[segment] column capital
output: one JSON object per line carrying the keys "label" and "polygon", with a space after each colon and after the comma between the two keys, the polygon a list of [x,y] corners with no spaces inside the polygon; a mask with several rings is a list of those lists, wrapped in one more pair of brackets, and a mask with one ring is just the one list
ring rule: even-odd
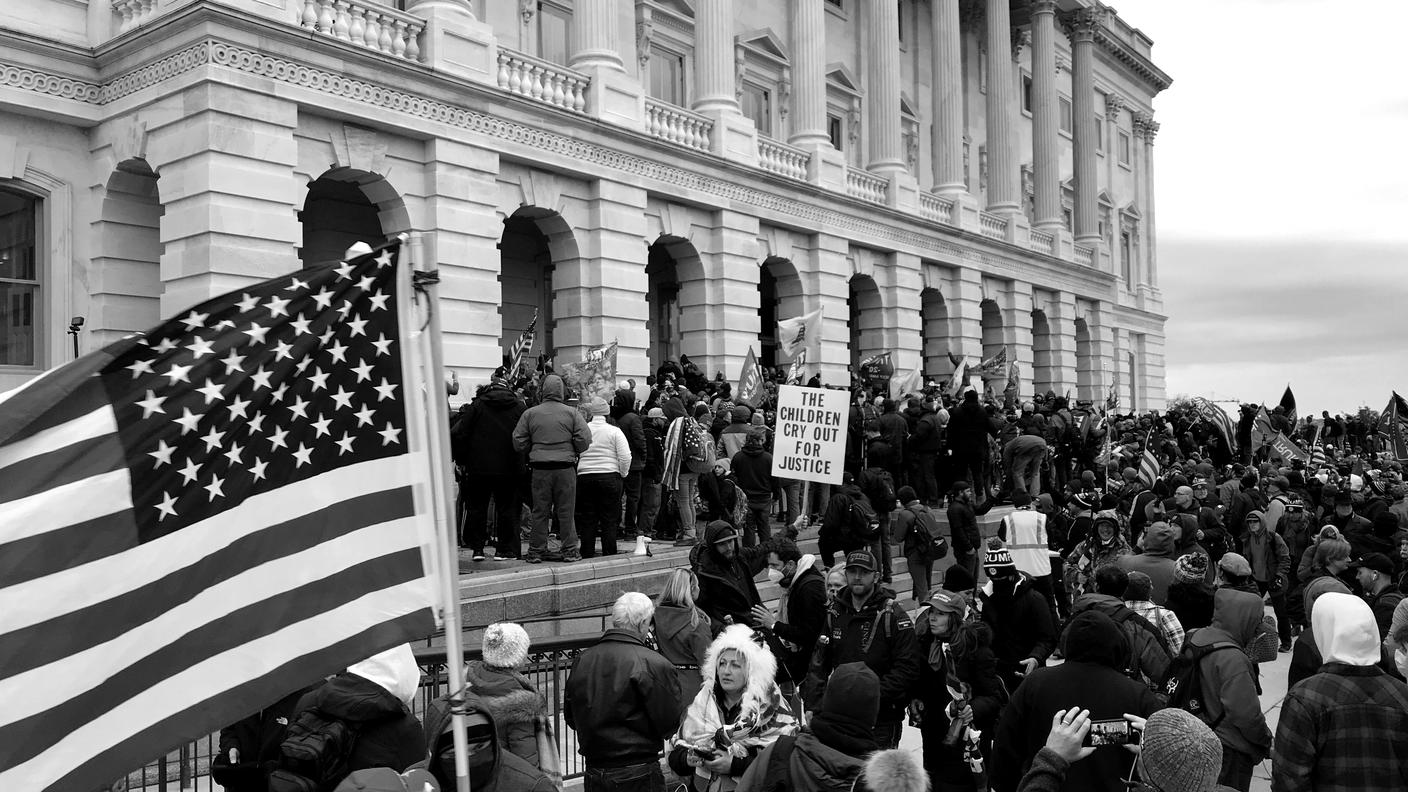
{"label": "column capital", "polygon": [[1055,13],[1057,9],[1057,4],[1056,0],[1032,0],[1030,7],[1030,12],[1032,16],[1045,13]]}
{"label": "column capital", "polygon": [[1136,138],[1145,138],[1148,124],[1153,120],[1151,114],[1136,110],[1131,112],[1133,133]]}
{"label": "column capital", "polygon": [[1011,33],[1012,59],[1014,63],[1019,62],[1022,49],[1028,47],[1032,44],[1032,34],[1030,30],[1024,29],[1012,28]]}
{"label": "column capital", "polygon": [[1071,41],[1080,40],[1093,42],[1095,33],[1104,24],[1106,12],[1099,8],[1084,8],[1067,13],[1061,17],[1062,24]]}
{"label": "column capital", "polygon": [[1148,144],[1152,146],[1155,138],[1161,126],[1159,122],[1151,118],[1147,122],[1145,126],[1145,133],[1144,137]]}
{"label": "column capital", "polygon": [[1118,115],[1126,106],[1126,100],[1121,96],[1114,93],[1106,93],[1105,98],[1106,119],[1115,120]]}

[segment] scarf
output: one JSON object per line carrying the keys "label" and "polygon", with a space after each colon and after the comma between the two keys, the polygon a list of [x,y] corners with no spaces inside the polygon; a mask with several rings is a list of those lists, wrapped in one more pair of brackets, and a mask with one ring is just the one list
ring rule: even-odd
{"label": "scarf", "polygon": [[[737,759],[746,756],[749,748],[760,750],[776,741],[779,736],[795,734],[798,724],[776,684],[772,683],[768,702],[761,704],[745,694],[740,704],[738,716],[729,723],[725,723],[725,714],[716,693],[717,686],[701,689],[687,710],[682,723],[671,745],[706,746],[725,751]],[[696,790],[713,786],[714,774],[702,767],[697,767],[694,773],[706,783],[696,783]]]}
{"label": "scarf", "polygon": [[779,601],[777,622],[787,624],[788,602],[792,589],[805,571],[814,567],[818,558],[813,554],[805,554],[798,560],[794,574],[788,586],[783,588]]}
{"label": "scarf", "polygon": [[683,458],[682,451],[682,437],[684,429],[684,422],[692,419],[686,418],[676,418],[670,423],[664,443],[664,467],[662,484],[665,491],[674,491],[679,488],[678,479]]}

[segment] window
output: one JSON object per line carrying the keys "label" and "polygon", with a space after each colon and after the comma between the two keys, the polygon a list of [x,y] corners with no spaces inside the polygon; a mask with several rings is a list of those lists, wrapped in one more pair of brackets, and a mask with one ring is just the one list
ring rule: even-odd
{"label": "window", "polygon": [[1120,164],[1126,166],[1130,165],[1131,155],[1131,138],[1129,134],[1123,131],[1119,131],[1118,136],[1118,155]]}
{"label": "window", "polygon": [[773,129],[772,121],[773,113],[771,93],[768,89],[746,81],[742,87],[741,106],[743,115],[752,120],[758,132],[771,137]]}
{"label": "window", "polygon": [[1033,82],[1030,76],[1023,75],[1022,80],[1022,109],[1024,113],[1029,114],[1033,113]]}
{"label": "window", "polygon": [[844,140],[844,128],[842,120],[839,116],[827,114],[827,134],[833,147],[839,151],[845,151]]}
{"label": "window", "polygon": [[652,98],[678,106],[685,106],[684,78],[684,56],[661,48],[651,44],[648,67],[649,87],[649,94]]}
{"label": "window", "polygon": [[1097,115],[1095,128],[1096,130],[1096,148],[1097,152],[1103,152],[1105,148],[1104,139],[1105,119]]}
{"label": "window", "polygon": [[907,11],[905,0],[896,0],[898,7],[897,17],[898,33],[898,38],[901,48],[904,48],[907,42],[906,13]]}
{"label": "window", "polygon": [[35,366],[38,358],[37,332],[40,320],[38,312],[40,284],[36,250],[40,200],[28,195],[0,188],[0,365],[19,366]]}
{"label": "window", "polygon": [[826,0],[826,3],[837,8],[843,8],[843,0]]}
{"label": "window", "polygon": [[1065,97],[1058,97],[1058,104],[1059,126],[1059,131],[1068,135],[1073,134],[1073,112],[1071,100]]}
{"label": "window", "polygon": [[1121,232],[1120,255],[1122,276],[1127,286],[1132,285],[1133,275],[1133,254],[1132,235],[1130,231],[1126,230]]}
{"label": "window", "polygon": [[567,65],[571,55],[571,39],[572,17],[570,9],[546,0],[540,0],[538,4],[538,56],[544,60],[561,65]]}

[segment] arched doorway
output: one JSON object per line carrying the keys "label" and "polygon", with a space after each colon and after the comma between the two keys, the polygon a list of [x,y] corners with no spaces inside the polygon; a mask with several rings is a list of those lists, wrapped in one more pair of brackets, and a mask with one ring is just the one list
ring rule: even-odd
{"label": "arched doorway", "polygon": [[982,358],[986,360],[999,353],[1004,345],[1001,309],[994,300],[986,299],[981,302],[981,330]]}
{"label": "arched doorway", "polygon": [[92,263],[94,291],[89,325],[92,329],[91,344],[95,347],[111,342],[130,332],[145,330],[160,321],[160,298],[162,291],[160,260],[163,250],[159,226],[164,210],[160,200],[157,175],[144,159],[134,158],[120,163],[108,179],[101,209],[101,219],[94,225],[99,246]]}
{"label": "arched doorway", "polygon": [[1085,320],[1077,318],[1075,322],[1077,398],[1081,400],[1092,400],[1096,399],[1094,374],[1096,361],[1094,360],[1092,339],[1089,328]]}
{"label": "arched doorway", "polygon": [[501,320],[500,348],[507,351],[536,317],[534,346],[524,354],[532,363],[525,363],[525,367],[533,368],[537,358],[554,350],[554,331],[555,325],[553,276],[556,264],[553,254],[550,230],[556,233],[570,233],[561,217],[549,210],[529,206],[520,208],[504,220],[504,228],[499,245],[500,257],[499,279],[501,291],[499,311]]}
{"label": "arched doorway", "polygon": [[[698,316],[698,321],[691,321],[704,306],[703,269],[698,252],[687,239],[663,234],[649,248],[646,262],[649,342],[647,352],[653,372],[668,360],[678,361],[681,355],[700,356],[705,352],[702,335],[706,332],[702,316]],[[704,371],[707,361],[695,359]]]}
{"label": "arched doorway", "polygon": [[946,302],[938,288],[925,288],[921,293],[921,320],[923,344],[923,373],[926,379],[938,380],[951,370],[951,365],[948,361],[948,312]]}
{"label": "arched doorway", "polygon": [[402,198],[381,175],[349,168],[336,168],[328,171],[309,184],[308,191],[299,219],[303,228],[303,242],[299,256],[304,266],[315,263],[341,259],[348,247],[359,241],[372,245],[378,244],[389,235],[409,230],[409,219]]}
{"label": "arched doorway", "polygon": [[1057,369],[1050,325],[1044,310],[1035,308],[1031,314],[1032,322],[1033,364],[1032,383],[1035,394],[1043,394],[1056,390]]}
{"label": "arched doorway", "polygon": [[771,255],[760,264],[759,279],[760,305],[759,309],[760,325],[758,357],[760,364],[765,367],[772,367],[784,363],[778,359],[777,325],[779,320],[797,317],[803,313],[803,301],[801,281],[791,260]]}
{"label": "arched doorway", "polygon": [[856,275],[851,278],[848,298],[851,369],[853,375],[858,374],[860,362],[868,357],[883,351],[882,324],[883,318],[883,306],[879,290],[873,278],[867,275]]}

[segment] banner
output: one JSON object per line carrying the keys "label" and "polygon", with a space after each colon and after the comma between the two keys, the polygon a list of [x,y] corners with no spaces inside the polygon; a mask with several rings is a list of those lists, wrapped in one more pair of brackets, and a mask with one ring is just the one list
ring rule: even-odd
{"label": "banner", "polygon": [[778,338],[779,350],[789,359],[796,357],[801,350],[810,345],[811,340],[819,336],[822,310],[819,308],[800,317],[778,321]]}
{"label": "banner", "polygon": [[859,373],[862,383],[866,385],[882,382],[888,382],[894,374],[894,367],[892,361],[892,356],[890,352],[884,352],[872,356],[860,362]]}
{"label": "banner", "polygon": [[736,397],[737,401],[750,407],[756,409],[763,398],[762,373],[753,350],[750,344],[740,372]]}
{"label": "banner", "polygon": [[1294,427],[1297,420],[1297,411],[1295,398],[1289,385],[1287,385],[1280,402],[1286,416]]}
{"label": "banner", "polygon": [[772,474],[777,477],[839,485],[842,480],[848,411],[848,393],[842,390],[807,388],[786,385],[779,387],[773,458]]}
{"label": "banner", "polygon": [[1000,351],[982,362],[970,373],[976,374],[984,380],[997,379],[1005,379],[1008,373],[1007,349],[1005,345]]}
{"label": "banner", "polygon": [[799,350],[798,354],[790,366],[787,377],[787,384],[799,385],[802,384],[805,374],[805,368],[807,357],[805,348]]}
{"label": "banner", "polygon": [[1007,382],[1004,391],[1004,409],[1010,411],[1015,409],[1019,400],[1020,382],[1020,374],[1019,365],[1015,360],[1009,364]]}
{"label": "banner", "polygon": [[1270,439],[1268,443],[1272,455],[1281,459],[1284,464],[1289,464],[1295,460],[1299,460],[1305,463],[1311,462],[1311,456],[1297,446],[1281,432],[1277,432]]}
{"label": "banner", "polygon": [[1271,443],[1274,438],[1278,433],[1271,424],[1270,416],[1265,407],[1261,405],[1258,409],[1251,428],[1251,446],[1254,454],[1262,447]]}
{"label": "banner", "polygon": [[617,341],[606,345],[590,349],[581,362],[561,364],[559,372],[568,388],[576,392],[578,398],[584,401],[594,396],[600,397],[609,403],[613,400],[616,388],[617,350]]}
{"label": "banner", "polygon": [[909,394],[918,394],[922,389],[923,381],[921,371],[917,367],[906,374],[893,376],[890,380],[889,397],[897,400]]}
{"label": "banner", "polygon": [[962,358],[955,365],[954,373],[950,381],[950,393],[951,397],[956,398],[960,396],[963,390],[967,385],[970,377],[970,372],[966,357]]}
{"label": "banner", "polygon": [[1398,461],[1408,461],[1408,405],[1396,391],[1391,394],[1390,400],[1381,417],[1379,427],[1379,434],[1385,438],[1386,450],[1390,451]]}
{"label": "banner", "polygon": [[1116,413],[1119,409],[1120,405],[1119,390],[1119,373],[1117,368],[1114,372],[1112,381],[1108,391],[1105,403],[1105,413]]}
{"label": "banner", "polygon": [[1189,404],[1198,414],[1201,419],[1211,424],[1222,436],[1226,447],[1230,452],[1235,453],[1237,449],[1235,427],[1226,412],[1203,397],[1196,396],[1189,399]]}

